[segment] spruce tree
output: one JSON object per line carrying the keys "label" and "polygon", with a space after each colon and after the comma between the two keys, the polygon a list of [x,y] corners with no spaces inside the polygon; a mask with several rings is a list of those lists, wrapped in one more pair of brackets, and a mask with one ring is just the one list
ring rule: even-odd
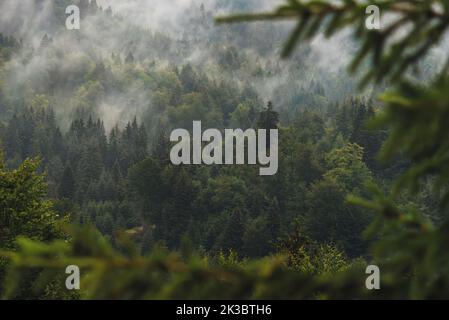
{"label": "spruce tree", "polygon": [[58,194],[60,198],[70,199],[74,199],[73,198],[75,194],[75,181],[71,167],[68,164],[64,170],[63,174],[61,178],[61,182],[59,187]]}

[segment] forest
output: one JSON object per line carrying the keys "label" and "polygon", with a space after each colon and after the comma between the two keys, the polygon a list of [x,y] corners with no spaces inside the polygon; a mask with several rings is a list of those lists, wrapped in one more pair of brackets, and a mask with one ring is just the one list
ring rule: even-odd
{"label": "forest", "polygon": [[[449,299],[448,167],[449,153],[447,122],[449,118],[447,32],[449,25],[449,1],[371,1],[392,17],[381,30],[364,29],[366,4],[359,1],[258,1],[254,0],[166,1],[70,0],[3,0],[0,4],[0,299],[369,299]],[[192,127],[193,121],[201,121],[203,128],[279,130],[278,169],[274,175],[259,175],[259,165],[174,165],[170,160],[172,130]],[[67,31],[65,7],[74,4],[81,8],[81,29]],[[73,264],[81,269],[81,290],[67,290],[65,268]],[[365,285],[367,265],[380,266],[381,290],[368,290]]]}

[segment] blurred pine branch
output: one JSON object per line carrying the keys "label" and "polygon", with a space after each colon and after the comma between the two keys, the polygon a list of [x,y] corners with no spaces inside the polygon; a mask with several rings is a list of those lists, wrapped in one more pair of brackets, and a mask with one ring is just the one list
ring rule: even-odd
{"label": "blurred pine branch", "polygon": [[[440,42],[448,27],[449,19],[449,2],[444,0],[416,1],[401,1],[391,0],[362,2],[353,0],[333,1],[312,0],[314,1],[290,0],[271,13],[241,14],[216,18],[217,24],[256,21],[290,20],[296,21],[296,25],[285,45],[281,57],[289,57],[295,48],[303,42],[311,40],[322,28],[326,36],[330,37],[348,27],[352,27],[354,38],[360,42],[360,49],[353,59],[350,69],[351,72],[356,72],[364,61],[370,61],[371,70],[365,74],[361,83],[362,87],[371,82],[380,83],[384,80],[396,81],[401,79],[407,70],[428,53],[433,46]],[[368,30],[364,24],[367,18],[366,9],[368,5],[375,5],[379,7],[384,23],[380,30]],[[391,20],[387,23],[385,17]]]}

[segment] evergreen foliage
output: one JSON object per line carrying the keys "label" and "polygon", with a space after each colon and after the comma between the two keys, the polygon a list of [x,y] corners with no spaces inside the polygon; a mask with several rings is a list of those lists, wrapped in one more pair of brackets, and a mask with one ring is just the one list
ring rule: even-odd
{"label": "evergreen foliage", "polygon": [[[196,29],[181,40],[127,26],[122,18],[100,8],[94,0],[79,3],[89,12],[83,19],[104,24],[117,23],[117,37],[128,41],[125,51],[110,52],[107,59],[87,52],[77,52],[65,75],[58,67],[46,66],[36,77],[12,87],[6,72],[14,72],[17,51],[24,50],[28,59],[48,57],[55,62],[62,52],[54,45],[57,33],[44,35],[39,50],[24,49],[21,41],[0,34],[0,136],[4,153],[0,161],[0,297],[12,299],[262,299],[449,298],[447,207],[448,198],[448,84],[447,69],[432,68],[434,75],[423,80],[415,72],[429,56],[431,47],[439,43],[448,26],[449,5],[448,1],[373,1],[384,15],[393,13],[392,20],[380,30],[367,30],[364,25],[366,3],[357,1],[288,0],[273,13],[248,14],[219,18],[219,22],[289,19],[298,23],[284,47],[283,56],[289,57],[286,68],[271,60],[269,47],[283,38],[274,28],[260,26],[260,36],[247,25],[227,25],[218,31],[206,32],[211,13],[202,5],[192,14],[189,26]],[[190,128],[193,120],[201,120],[204,126],[222,130],[229,127],[279,129],[279,173],[272,177],[259,177],[254,166],[207,166],[177,167],[168,162],[168,132],[175,128]],[[353,83],[328,73],[322,78],[313,73],[307,43],[321,31],[332,37],[346,27],[351,27],[360,46],[349,70],[364,74],[361,85],[375,84],[387,89],[377,100],[345,95]],[[66,265],[77,264],[82,270],[81,292],[74,295],[63,288]],[[207,63],[187,63],[182,59],[203,40],[215,54]],[[382,273],[382,291],[367,291],[365,285],[367,264],[378,264]],[[255,84],[280,80],[266,108]],[[237,9],[253,9],[250,2],[238,1]],[[140,43],[152,52],[144,52],[133,44]],[[89,37],[81,31],[77,36],[87,41]],[[64,7],[64,1],[57,1],[57,11]],[[131,109],[144,100],[142,109]],[[113,110],[118,110],[118,117],[110,117]]]}

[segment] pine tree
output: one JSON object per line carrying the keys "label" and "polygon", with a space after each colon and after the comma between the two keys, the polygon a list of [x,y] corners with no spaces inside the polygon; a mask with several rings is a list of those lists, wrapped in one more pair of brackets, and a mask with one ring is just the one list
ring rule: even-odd
{"label": "pine tree", "polygon": [[245,231],[244,217],[243,213],[240,208],[235,208],[230,214],[228,222],[224,228],[223,232],[220,237],[218,247],[225,252],[229,252],[231,250],[237,252],[241,251],[243,246],[243,235]]}
{"label": "pine tree", "polygon": [[162,163],[168,163],[169,161],[169,157],[171,144],[168,137],[167,130],[163,127],[161,127],[156,135],[155,141],[153,146],[152,155],[153,157],[157,159]]}
{"label": "pine tree", "polygon": [[69,199],[73,199],[73,198],[75,194],[75,182],[73,172],[70,166],[66,166],[64,170],[58,192],[59,197],[62,198]]}
{"label": "pine tree", "polygon": [[134,55],[133,56],[132,52],[129,52],[125,59],[125,63],[128,64],[133,64],[135,62]]}
{"label": "pine tree", "polygon": [[45,34],[41,41],[40,46],[41,49],[45,49],[49,47],[51,45],[52,41],[52,39],[47,35],[49,34]]}
{"label": "pine tree", "polygon": [[90,0],[88,8],[88,15],[94,15],[98,12],[99,8],[98,4],[96,0]]}
{"label": "pine tree", "polygon": [[280,210],[278,200],[274,198],[269,202],[268,207],[266,210],[267,214],[267,220],[268,218],[270,236],[272,243],[275,243],[277,239],[280,235],[281,221]]}
{"label": "pine tree", "polygon": [[270,149],[271,143],[270,136],[271,136],[269,132],[270,129],[276,129],[278,128],[279,118],[279,113],[273,110],[273,105],[271,101],[269,101],[266,110],[265,110],[260,113],[259,118],[257,122],[257,127],[260,129],[266,129],[267,131],[266,142],[266,147]]}
{"label": "pine tree", "polygon": [[113,13],[111,6],[107,6],[109,7],[105,10],[105,14],[110,17],[112,17]]}
{"label": "pine tree", "polygon": [[364,148],[364,153],[363,160],[372,171],[378,173],[380,169],[377,156],[381,148],[382,141],[382,132],[374,130],[369,130],[367,127],[369,120],[374,118],[375,114],[372,104],[369,101],[368,104],[356,101],[353,106],[355,107],[355,116],[352,127],[352,132],[350,140]]}
{"label": "pine tree", "polygon": [[271,101],[269,101],[265,110],[260,113],[257,123],[258,128],[263,129],[276,129],[278,128],[279,118],[279,114],[273,109],[273,105]]}

